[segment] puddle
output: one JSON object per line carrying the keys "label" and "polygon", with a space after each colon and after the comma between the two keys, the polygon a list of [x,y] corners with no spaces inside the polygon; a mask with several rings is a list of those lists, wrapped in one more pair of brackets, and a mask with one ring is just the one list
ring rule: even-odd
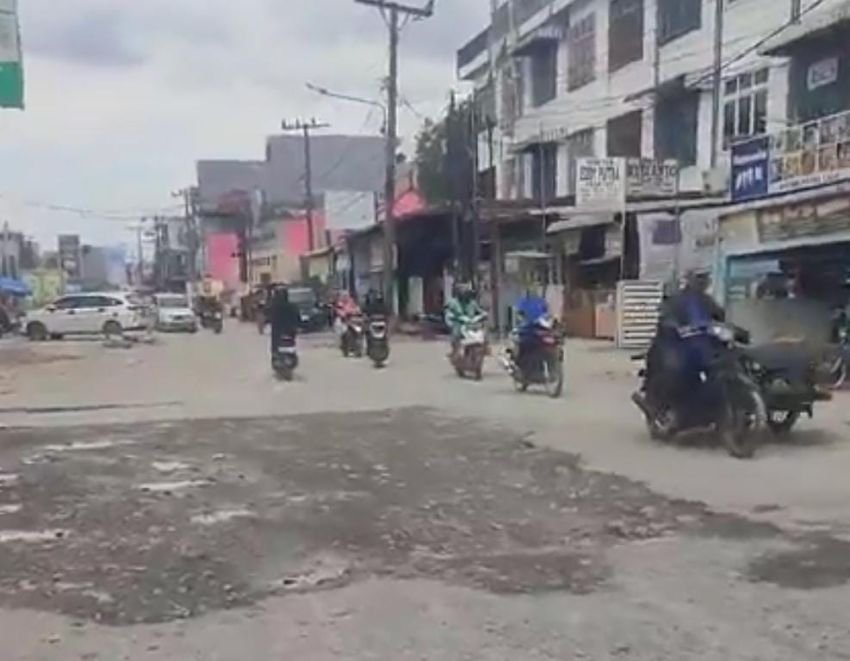
{"label": "puddle", "polygon": [[194,488],[209,486],[211,482],[204,480],[186,480],[184,481],[165,482],[141,484],[137,488],[143,491],[150,492],[170,492]]}
{"label": "puddle", "polygon": [[62,445],[49,445],[44,448],[44,451],[58,453],[80,451],[91,451],[107,449],[119,446],[132,445],[133,441],[125,441],[103,440],[104,441],[82,442],[78,442]]}
{"label": "puddle", "polygon": [[158,472],[167,474],[186,470],[190,468],[188,464],[176,461],[168,462],[161,462],[157,461],[152,463],[152,467]]}
{"label": "puddle", "polygon": [[67,537],[69,531],[63,530],[50,530],[36,531],[14,530],[0,530],[0,543],[14,542],[35,543],[58,540]]}
{"label": "puddle", "polygon": [[241,518],[256,518],[255,513],[245,509],[234,509],[230,510],[224,510],[192,516],[191,522],[198,525],[210,526]]}
{"label": "puddle", "polygon": [[22,508],[22,504],[2,504],[0,507],[0,515],[13,514],[19,512]]}
{"label": "puddle", "polygon": [[5,485],[12,484],[17,482],[19,478],[19,474],[8,474],[0,473],[0,486]]}

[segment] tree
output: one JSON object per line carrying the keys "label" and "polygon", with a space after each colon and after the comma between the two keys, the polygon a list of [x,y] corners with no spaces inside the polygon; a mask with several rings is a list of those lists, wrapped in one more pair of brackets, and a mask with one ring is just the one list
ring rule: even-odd
{"label": "tree", "polygon": [[421,192],[429,204],[441,204],[451,200],[451,188],[445,172],[445,167],[447,144],[447,129],[446,120],[435,121],[431,119],[426,119],[422,128],[417,136],[416,153],[416,160],[418,183]]}
{"label": "tree", "polygon": [[467,99],[456,106],[452,103],[445,117],[438,120],[426,119],[417,137],[416,154],[416,162],[420,190],[429,204],[438,204],[462,200],[471,192],[472,163],[470,152],[472,141],[469,129],[472,109],[472,105]]}

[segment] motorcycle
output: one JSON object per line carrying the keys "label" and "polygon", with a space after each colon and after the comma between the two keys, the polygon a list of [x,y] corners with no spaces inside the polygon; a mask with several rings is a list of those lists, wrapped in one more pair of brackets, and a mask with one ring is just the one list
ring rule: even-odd
{"label": "motorcycle", "polygon": [[223,330],[223,313],[221,310],[209,311],[204,310],[200,314],[200,323],[203,328],[210,329],[216,334],[221,334]]}
{"label": "motorcycle", "polygon": [[513,348],[507,349],[504,364],[519,392],[526,392],[530,384],[543,385],[551,398],[556,399],[562,394],[564,381],[564,353],[562,336],[556,332],[552,320],[547,317],[542,317],[533,324],[533,339],[526,340],[521,355],[518,332],[513,333]]}
{"label": "motorcycle", "polygon": [[359,359],[363,354],[364,328],[364,318],[360,315],[351,315],[344,320],[345,327],[340,337],[342,356],[347,357],[352,354]]}
{"label": "motorcycle", "polygon": [[294,372],[299,363],[296,347],[296,337],[289,335],[284,335],[280,339],[272,355],[272,367],[278,379],[286,381],[292,381],[294,376]]}
{"label": "motorcycle", "polygon": [[450,356],[450,360],[458,376],[462,378],[470,377],[477,381],[483,380],[483,364],[487,349],[487,344],[485,327],[486,315],[481,314],[467,320],[462,324],[460,337],[456,346],[453,346]]}
{"label": "motorcycle", "polygon": [[717,323],[705,328],[664,331],[676,333],[681,341],[703,336],[711,348],[711,355],[705,370],[699,372],[686,400],[677,405],[664,399],[659,380],[670,376],[662,374],[652,358],[653,352],[670,350],[656,343],[647,355],[634,358],[646,360],[646,367],[640,372],[643,379],[640,390],[631,397],[643,414],[651,437],[656,440],[671,441],[684,432],[711,429],[716,432],[731,456],[738,458],[751,458],[762,441],[768,422],[768,409],[761,387],[754,378],[751,361],[741,347],[750,343],[749,333],[733,326]]}
{"label": "motorcycle", "polygon": [[388,326],[386,317],[375,315],[369,318],[368,325],[368,330],[366,338],[367,348],[367,355],[372,360],[374,367],[380,369],[385,365],[390,353],[389,345]]}

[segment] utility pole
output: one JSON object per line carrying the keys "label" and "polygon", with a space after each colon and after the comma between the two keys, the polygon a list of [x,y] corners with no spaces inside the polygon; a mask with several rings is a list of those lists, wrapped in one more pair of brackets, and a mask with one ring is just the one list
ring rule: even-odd
{"label": "utility pole", "polygon": [[800,21],[802,11],[801,0],[791,0],[791,22],[796,23]]}
{"label": "utility pole", "polygon": [[384,298],[391,311],[395,310],[394,266],[396,230],[394,212],[396,169],[398,94],[398,54],[400,23],[400,14],[421,19],[428,18],[433,15],[435,0],[429,0],[426,6],[422,8],[412,7],[385,0],[355,0],[357,3],[376,7],[385,12],[389,30],[389,73],[387,81],[386,171],[384,206],[385,211],[384,236]]}
{"label": "utility pole", "polygon": [[711,168],[716,168],[718,159],[718,149],[720,122],[722,74],[723,64],[722,60],[723,50],[724,16],[724,0],[715,0],[715,14],[714,37],[712,95],[711,149],[710,147],[710,162]]}
{"label": "utility pole", "polygon": [[308,245],[311,252],[315,249],[315,239],[314,220],[315,202],[313,194],[311,140],[311,131],[328,128],[330,124],[318,122],[315,118],[306,123],[298,119],[293,122],[283,121],[281,126],[283,131],[298,131],[303,133],[305,168],[304,178],[305,184],[305,209],[308,227]]}
{"label": "utility pole", "polygon": [[140,222],[136,227],[137,249],[138,260],[137,269],[137,275],[138,279],[137,286],[140,288],[143,284],[144,269],[143,246],[142,237],[144,229],[144,224],[147,219],[143,217]]}
{"label": "utility pole", "polygon": [[10,232],[10,227],[8,221],[4,221],[3,225],[2,250],[2,270],[0,270],[0,275],[4,276],[13,277],[11,272],[9,254]]}
{"label": "utility pole", "polygon": [[187,187],[173,193],[171,197],[182,198],[184,206],[184,217],[186,236],[187,259],[186,270],[186,293],[190,302],[194,300],[195,288],[198,279],[197,270],[197,258],[199,247],[198,227],[196,217],[196,211],[197,189],[193,187]]}

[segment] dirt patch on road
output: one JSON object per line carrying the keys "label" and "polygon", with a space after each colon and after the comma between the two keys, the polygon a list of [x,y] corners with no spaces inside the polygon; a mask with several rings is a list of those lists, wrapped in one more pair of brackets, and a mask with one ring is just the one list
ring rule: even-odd
{"label": "dirt patch on road", "polygon": [[0,347],[0,368],[6,368],[57,363],[61,362],[79,360],[82,356],[66,353],[55,353],[35,350],[27,347]]}
{"label": "dirt patch on road", "polygon": [[115,625],[169,620],[253,602],[271,594],[333,588],[365,576],[427,577],[501,593],[565,590],[581,594],[595,590],[611,577],[605,551],[613,545],[681,533],[743,538],[778,534],[775,528],[709,512],[701,505],[665,498],[628,479],[584,470],[575,456],[537,447],[509,431],[446,417],[421,408],[381,413],[321,414],[286,418],[207,420],[131,425],[9,431],[0,449],[0,505],[9,505],[0,517],[0,605],[58,611]]}

